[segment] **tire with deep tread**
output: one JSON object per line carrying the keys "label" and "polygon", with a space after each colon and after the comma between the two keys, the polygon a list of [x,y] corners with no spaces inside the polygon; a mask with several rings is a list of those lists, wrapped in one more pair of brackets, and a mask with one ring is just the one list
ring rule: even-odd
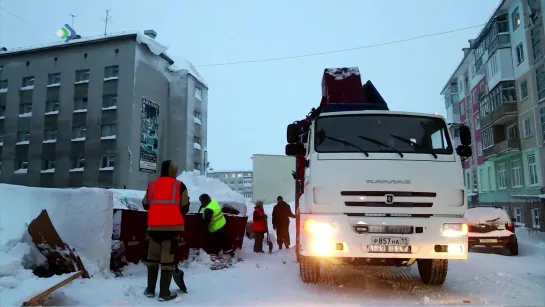
{"label": "tire with deep tread", "polygon": [[418,259],[417,262],[419,274],[424,284],[431,285],[441,285],[445,282],[447,274],[448,268],[448,260],[444,259]]}
{"label": "tire with deep tread", "polygon": [[518,242],[516,239],[511,241],[506,246],[511,256],[517,256],[519,253],[518,246]]}
{"label": "tire with deep tread", "polygon": [[319,281],[320,275],[320,265],[319,260],[312,257],[300,256],[299,269],[300,267],[300,275],[303,282],[308,283],[314,283]]}

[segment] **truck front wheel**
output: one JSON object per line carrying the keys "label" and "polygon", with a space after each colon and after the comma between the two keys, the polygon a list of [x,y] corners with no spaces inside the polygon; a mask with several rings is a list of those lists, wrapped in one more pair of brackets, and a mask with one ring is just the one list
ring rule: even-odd
{"label": "truck front wheel", "polygon": [[431,285],[441,285],[445,282],[447,274],[448,268],[448,260],[444,259],[418,259],[417,262],[419,274],[424,284]]}
{"label": "truck front wheel", "polygon": [[300,256],[299,266],[300,270],[300,275],[303,282],[308,283],[314,283],[318,281],[320,277],[320,264],[318,259],[312,257]]}

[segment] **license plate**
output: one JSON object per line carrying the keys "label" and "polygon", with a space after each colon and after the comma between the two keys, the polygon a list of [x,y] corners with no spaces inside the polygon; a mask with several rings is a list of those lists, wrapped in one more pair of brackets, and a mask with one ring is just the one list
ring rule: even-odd
{"label": "license plate", "polygon": [[411,253],[411,246],[405,245],[369,245],[367,246],[369,254],[370,253]]}
{"label": "license plate", "polygon": [[409,238],[407,237],[372,237],[371,244],[374,245],[409,245]]}
{"label": "license plate", "polygon": [[479,242],[482,243],[496,243],[499,241],[496,239],[479,239]]}

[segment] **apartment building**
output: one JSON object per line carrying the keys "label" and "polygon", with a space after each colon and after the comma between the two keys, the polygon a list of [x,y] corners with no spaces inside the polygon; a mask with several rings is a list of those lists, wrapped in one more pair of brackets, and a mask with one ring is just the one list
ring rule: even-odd
{"label": "apartment building", "polygon": [[163,52],[167,49],[155,41],[156,31],[150,30],[144,32],[129,32],[92,38],[76,38],[67,43],[61,42],[31,48],[9,49],[0,47],[0,182],[20,185],[63,188],[80,186],[144,189],[148,181],[157,177],[162,159],[174,160],[181,170],[203,169],[206,163],[207,119],[207,86],[192,66],[176,62]]}
{"label": "apartment building", "polygon": [[244,170],[232,170],[216,171],[210,170],[206,175],[211,178],[217,179],[228,185],[231,189],[241,194],[246,198],[251,200],[253,196],[252,186],[253,182],[253,175],[252,171]]}
{"label": "apartment building", "polygon": [[464,178],[470,204],[484,206],[502,206],[517,220],[517,224],[545,231],[545,207],[540,196],[544,194],[543,187],[545,168],[543,145],[545,130],[545,107],[541,113],[539,93],[543,92],[541,103],[545,100],[545,69],[541,70],[543,66],[543,50],[545,43],[541,10],[542,4],[539,0],[503,0],[478,36],[469,41],[469,47],[464,49],[463,59],[443,89],[442,93],[447,111],[448,121],[467,124],[472,129],[474,155],[463,163],[464,169]]}

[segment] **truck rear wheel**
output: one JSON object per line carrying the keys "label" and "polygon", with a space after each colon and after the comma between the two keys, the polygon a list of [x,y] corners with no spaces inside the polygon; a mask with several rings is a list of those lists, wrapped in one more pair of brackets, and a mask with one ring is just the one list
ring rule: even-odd
{"label": "truck rear wheel", "polygon": [[431,285],[441,285],[445,282],[447,274],[448,268],[448,260],[444,259],[418,259],[417,262],[419,274],[424,284]]}
{"label": "truck rear wheel", "polygon": [[320,264],[318,259],[312,257],[300,256],[299,269],[300,267],[300,275],[303,282],[308,283],[313,283],[318,281],[320,277]]}

